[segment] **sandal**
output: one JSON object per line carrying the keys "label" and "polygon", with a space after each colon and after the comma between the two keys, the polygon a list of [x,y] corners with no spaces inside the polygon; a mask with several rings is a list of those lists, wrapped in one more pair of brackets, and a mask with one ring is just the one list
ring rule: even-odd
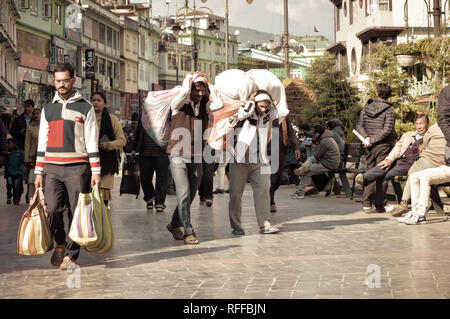
{"label": "sandal", "polygon": [[77,265],[75,260],[70,258],[69,256],[65,256],[60,266],[60,270],[65,270],[73,268],[76,264]]}
{"label": "sandal", "polygon": [[172,234],[175,240],[183,240],[184,238],[183,231],[182,233],[181,227],[177,228],[175,228],[170,224],[167,225],[167,230]]}
{"label": "sandal", "polygon": [[185,244],[194,245],[199,244],[199,242],[196,238],[195,235],[188,235],[188,236],[184,238],[184,242]]}
{"label": "sandal", "polygon": [[65,248],[63,247],[56,247],[51,257],[51,264],[57,267],[58,267],[62,264],[65,254]]}

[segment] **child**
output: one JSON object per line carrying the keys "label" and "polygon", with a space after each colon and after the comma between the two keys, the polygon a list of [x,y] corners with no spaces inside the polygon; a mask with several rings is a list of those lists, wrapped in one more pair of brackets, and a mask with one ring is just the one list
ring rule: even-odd
{"label": "child", "polygon": [[7,181],[7,204],[11,204],[11,198],[12,196],[14,205],[18,205],[23,191],[22,181],[23,171],[24,153],[21,149],[17,147],[15,138],[10,137],[8,140],[8,154],[6,158],[5,173],[5,177]]}

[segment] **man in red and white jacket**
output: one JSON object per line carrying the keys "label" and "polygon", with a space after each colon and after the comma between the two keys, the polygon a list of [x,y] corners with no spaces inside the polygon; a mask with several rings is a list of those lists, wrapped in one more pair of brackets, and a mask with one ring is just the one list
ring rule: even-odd
{"label": "man in red and white jacket", "polygon": [[63,270],[67,269],[76,262],[79,255],[80,247],[67,236],[64,227],[63,211],[68,207],[69,229],[72,222],[72,218],[78,202],[79,193],[88,193],[91,187],[96,184],[100,187],[100,171],[101,171],[98,147],[99,133],[94,109],[92,105],[82,97],[78,91],[73,89],[75,80],[73,67],[69,64],[57,65],[54,74],[54,79],[57,92],[52,101],[43,107],[41,117],[35,174],[36,174],[35,184],[36,188],[44,187],[45,199],[50,228],[57,244],[51,259],[51,263]]}

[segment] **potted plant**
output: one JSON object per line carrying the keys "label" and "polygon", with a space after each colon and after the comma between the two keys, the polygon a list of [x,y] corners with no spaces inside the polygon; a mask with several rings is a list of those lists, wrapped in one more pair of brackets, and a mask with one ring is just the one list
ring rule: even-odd
{"label": "potted plant", "polygon": [[397,45],[394,49],[394,53],[398,65],[403,66],[410,67],[416,64],[419,60],[419,56],[420,52],[417,46],[414,42],[408,42],[410,43],[405,43]]}

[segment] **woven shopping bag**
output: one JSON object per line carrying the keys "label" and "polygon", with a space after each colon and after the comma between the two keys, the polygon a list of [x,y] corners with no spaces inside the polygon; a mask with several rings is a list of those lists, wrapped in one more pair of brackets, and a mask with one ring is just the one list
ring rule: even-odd
{"label": "woven shopping bag", "polygon": [[43,188],[37,188],[27,210],[24,214],[21,220],[18,232],[17,244],[18,250],[18,254],[31,256],[42,255],[53,248],[53,240],[47,218],[46,209],[44,199]]}
{"label": "woven shopping bag", "polygon": [[90,193],[80,193],[78,203],[73,218],[69,234],[70,238],[81,246],[84,246],[87,251],[95,253],[105,253],[109,251],[113,248],[114,235],[112,226],[110,209],[105,204],[98,186],[96,184]]}

